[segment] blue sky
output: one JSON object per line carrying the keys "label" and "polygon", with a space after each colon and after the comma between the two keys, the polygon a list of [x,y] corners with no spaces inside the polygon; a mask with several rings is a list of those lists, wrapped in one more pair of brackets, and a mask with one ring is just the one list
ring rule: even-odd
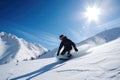
{"label": "blue sky", "polygon": [[[36,43],[40,44],[49,49],[51,49],[55,48],[59,46],[60,41],[58,38],[60,34],[64,34],[65,35],[70,39],[77,43],[85,39],[94,35],[103,30],[115,27],[118,27],[120,24],[120,1],[118,0],[0,0],[0,31],[2,31],[14,34],[19,37],[24,39],[29,42]],[[88,22],[86,17],[84,17],[84,13],[85,13],[88,6],[95,6],[101,9],[101,13],[98,17],[98,21],[94,21]]]}

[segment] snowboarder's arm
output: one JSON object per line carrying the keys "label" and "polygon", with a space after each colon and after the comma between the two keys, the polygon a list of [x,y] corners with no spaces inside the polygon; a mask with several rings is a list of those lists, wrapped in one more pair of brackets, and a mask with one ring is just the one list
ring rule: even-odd
{"label": "snowboarder's arm", "polygon": [[74,42],[71,41],[72,45],[73,46],[75,51],[79,51],[78,50]]}
{"label": "snowboarder's arm", "polygon": [[63,47],[63,44],[62,41],[58,49],[57,55],[59,55],[59,53],[62,47]]}

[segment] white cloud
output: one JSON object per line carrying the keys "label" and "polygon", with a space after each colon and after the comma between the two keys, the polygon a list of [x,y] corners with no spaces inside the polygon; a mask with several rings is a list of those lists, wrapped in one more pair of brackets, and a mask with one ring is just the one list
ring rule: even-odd
{"label": "white cloud", "polygon": [[119,27],[120,26],[120,18],[116,19],[111,21],[98,26],[95,28],[102,29],[110,28]]}
{"label": "white cloud", "polygon": [[50,33],[44,32],[40,32],[39,34],[40,36],[38,37],[46,43],[52,45],[57,46],[59,43],[58,37],[57,37],[54,35]]}
{"label": "white cloud", "polygon": [[[37,42],[49,45],[57,47],[55,46],[58,46],[59,42],[59,41],[56,37],[55,35],[48,33],[44,32],[40,32],[35,35],[36,34],[33,35],[32,33],[24,32],[26,31],[16,30],[18,33],[22,34],[29,39],[33,40]],[[44,45],[43,44],[43,46],[44,46]]]}

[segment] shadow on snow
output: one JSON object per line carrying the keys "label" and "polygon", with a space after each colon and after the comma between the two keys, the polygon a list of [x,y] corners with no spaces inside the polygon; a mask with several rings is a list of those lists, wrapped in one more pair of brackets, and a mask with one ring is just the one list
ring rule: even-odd
{"label": "shadow on snow", "polygon": [[[57,61],[47,65],[43,67],[42,68],[35,71],[22,75],[15,78],[13,78],[9,80],[17,80],[17,79],[25,78],[25,77],[30,77],[25,80],[29,80],[48,71],[55,69],[54,69],[59,67],[65,64],[65,63],[63,63],[62,61]],[[58,64],[60,64],[59,66]],[[62,64],[61,64],[62,63]],[[58,65],[58,66],[57,65]]]}

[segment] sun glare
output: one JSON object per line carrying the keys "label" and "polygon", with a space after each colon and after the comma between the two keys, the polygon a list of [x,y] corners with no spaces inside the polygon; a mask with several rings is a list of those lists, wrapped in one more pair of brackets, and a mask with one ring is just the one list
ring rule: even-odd
{"label": "sun glare", "polygon": [[100,14],[100,9],[94,6],[95,7],[89,7],[86,9],[85,16],[88,20],[88,22],[94,21],[98,21],[98,17]]}

